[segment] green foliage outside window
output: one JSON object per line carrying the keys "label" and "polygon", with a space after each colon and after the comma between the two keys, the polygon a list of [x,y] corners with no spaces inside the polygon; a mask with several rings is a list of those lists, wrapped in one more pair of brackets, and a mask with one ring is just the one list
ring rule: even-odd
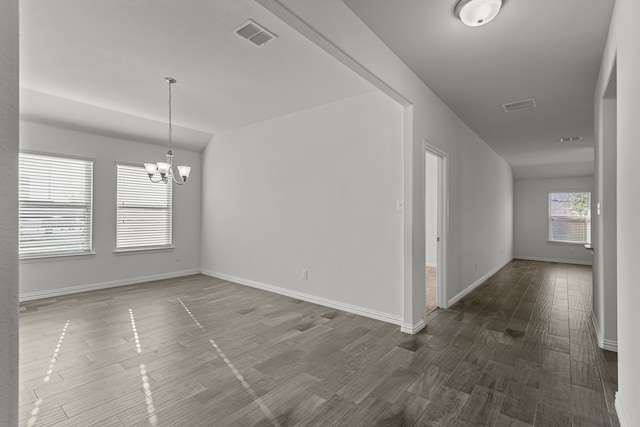
{"label": "green foliage outside window", "polygon": [[569,214],[577,216],[588,216],[589,210],[589,193],[585,192],[579,193],[569,193],[570,196],[569,201]]}

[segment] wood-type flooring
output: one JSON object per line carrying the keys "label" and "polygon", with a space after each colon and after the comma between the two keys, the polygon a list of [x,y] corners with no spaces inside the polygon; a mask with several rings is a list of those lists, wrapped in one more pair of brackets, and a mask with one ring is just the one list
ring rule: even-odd
{"label": "wood-type flooring", "polygon": [[428,327],[417,335],[402,334],[397,326],[201,275],[21,303],[20,394],[20,426],[325,426],[618,426],[613,400],[617,379],[616,354],[598,349],[590,320],[591,294],[591,267],[514,260],[448,310],[438,309],[428,316]]}
{"label": "wood-type flooring", "polygon": [[426,313],[428,314],[437,309],[437,273],[435,267],[426,267],[425,271],[426,283]]}

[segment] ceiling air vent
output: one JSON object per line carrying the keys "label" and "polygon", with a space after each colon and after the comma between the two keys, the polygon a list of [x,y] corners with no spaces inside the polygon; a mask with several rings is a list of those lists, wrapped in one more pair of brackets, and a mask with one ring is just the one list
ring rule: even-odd
{"label": "ceiling air vent", "polygon": [[536,107],[535,99],[528,99],[520,101],[504,104],[503,103],[502,107],[505,112],[511,112],[524,109],[532,108]]}
{"label": "ceiling air vent", "polygon": [[237,34],[250,41],[257,46],[262,46],[269,42],[277,37],[277,36],[258,24],[254,21],[250,19],[235,29],[234,30]]}
{"label": "ceiling air vent", "polygon": [[570,137],[566,137],[560,138],[560,142],[566,143],[569,142],[577,142],[582,141],[583,137],[581,136],[574,136]]}

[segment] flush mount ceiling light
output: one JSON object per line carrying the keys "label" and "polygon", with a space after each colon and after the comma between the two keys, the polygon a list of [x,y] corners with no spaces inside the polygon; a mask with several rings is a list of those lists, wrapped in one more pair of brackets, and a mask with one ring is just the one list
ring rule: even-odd
{"label": "flush mount ceiling light", "polygon": [[455,16],[459,18],[465,25],[474,27],[477,26],[485,25],[496,17],[500,10],[503,4],[503,0],[460,0],[457,4],[454,10]]}
{"label": "flush mount ceiling light", "polygon": [[155,183],[162,182],[166,184],[173,180],[176,184],[181,185],[185,183],[190,175],[191,167],[187,166],[177,166],[179,177],[180,175],[181,181],[177,180],[173,171],[172,135],[172,107],[171,103],[172,99],[171,85],[177,83],[177,80],[171,77],[166,77],[165,80],[168,84],[169,99],[168,120],[169,125],[168,142],[168,146],[169,150],[166,154],[166,162],[148,163],[144,163],[144,166],[148,174],[150,180]]}

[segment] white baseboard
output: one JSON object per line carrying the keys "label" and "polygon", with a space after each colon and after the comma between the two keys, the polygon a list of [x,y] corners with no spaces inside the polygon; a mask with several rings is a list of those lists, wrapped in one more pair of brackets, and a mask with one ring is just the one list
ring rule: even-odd
{"label": "white baseboard", "polygon": [[625,412],[622,401],[621,396],[619,392],[616,392],[615,397],[615,407],[619,422],[621,427],[631,427],[631,424],[628,419]]}
{"label": "white baseboard", "polygon": [[90,291],[129,285],[146,282],[185,276],[201,273],[199,269],[193,269],[154,275],[144,276],[104,282],[47,290],[22,293],[19,294],[19,301],[21,302],[66,295]]}
{"label": "white baseboard", "polygon": [[595,313],[592,311],[590,316],[595,330],[598,342],[599,347],[605,350],[616,352],[618,351],[618,345],[617,341],[606,339],[602,336],[604,334],[599,327]]}
{"label": "white baseboard", "polygon": [[324,298],[271,285],[218,272],[209,270],[202,270],[201,273],[210,276],[239,284],[283,295],[343,311],[362,316],[398,325],[402,323],[400,317],[362,307]]}
{"label": "white baseboard", "polygon": [[422,330],[426,325],[426,318],[422,318],[416,325],[403,323],[401,325],[401,332],[409,334],[415,334]]}
{"label": "white baseboard", "polygon": [[606,339],[602,339],[601,341],[599,338],[599,345],[602,349],[614,352],[618,352],[618,345],[617,341],[610,340]]}
{"label": "white baseboard", "polygon": [[449,300],[447,304],[449,304],[444,308],[449,308],[485,281],[490,277],[496,273],[510,262],[511,262],[511,258],[505,262],[503,264],[499,265],[464,289],[464,290]]}
{"label": "white baseboard", "polygon": [[592,265],[592,261],[573,260],[569,259],[548,258],[544,257],[517,256],[514,256],[514,259],[537,261],[557,263],[571,264],[584,265]]}

